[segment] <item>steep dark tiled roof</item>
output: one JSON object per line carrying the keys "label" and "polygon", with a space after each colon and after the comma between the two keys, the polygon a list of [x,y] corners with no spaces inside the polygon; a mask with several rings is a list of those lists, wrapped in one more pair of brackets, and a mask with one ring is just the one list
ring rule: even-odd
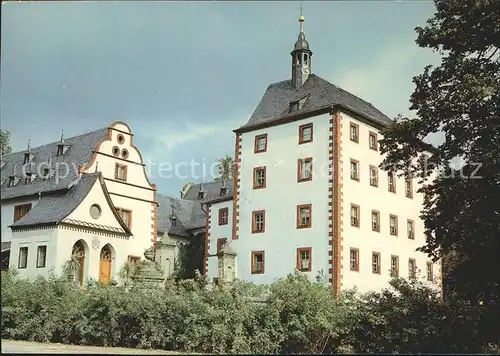
{"label": "steep dark tiled roof", "polygon": [[[291,80],[284,81],[272,84],[268,87],[264,95],[248,122],[239,129],[249,128],[263,124],[272,122],[283,118],[326,108],[337,105],[369,119],[378,124],[384,126],[391,123],[391,119],[367,102],[316,75],[311,74],[305,83],[298,89],[293,88]],[[305,99],[299,110],[289,113],[290,103]]]}
{"label": "steep dark tiled roof", "polygon": [[[157,194],[156,199],[159,205],[158,210],[158,233],[162,234],[167,233],[173,235],[185,237],[189,237],[189,230],[203,227],[205,224],[205,213],[202,211],[200,202]],[[171,217],[173,212],[176,219],[175,225],[172,225]]]}
{"label": "steep dark tiled roof", "polygon": [[[44,181],[39,175],[30,183],[25,183],[23,175],[24,151],[7,154],[2,157],[1,180],[1,200],[37,194],[39,191],[44,192],[53,191],[66,188],[77,179],[78,173],[78,167],[88,162],[91,158],[96,144],[104,139],[107,135],[107,127],[99,130],[70,138],[65,139],[64,144],[67,146],[65,154],[57,157],[57,142],[30,149],[34,156],[33,163],[34,170],[41,170],[37,175],[42,173],[51,154],[52,160],[52,167],[58,170],[58,179],[53,177]],[[12,187],[8,187],[8,178],[13,172],[14,166],[17,179],[17,184]],[[69,166],[69,172],[66,171]]]}
{"label": "steep dark tiled roof", "polygon": [[62,190],[47,196],[42,196],[35,206],[24,216],[9,227],[18,228],[28,226],[48,224],[56,224],[62,222],[66,218],[78,207],[88,194],[98,179],[104,191],[108,204],[113,210],[115,217],[119,222],[123,231],[118,228],[101,225],[97,223],[91,224],[87,222],[74,221],[70,221],[71,223],[101,228],[118,232],[124,232],[130,236],[130,231],[121,219],[114,209],[111,199],[108,194],[101,172],[96,173],[82,174],[80,179],[76,180],[74,185],[63,192]]}
{"label": "steep dark tiled roof", "polygon": [[[183,199],[192,200],[196,200],[206,202],[222,197],[221,196],[222,181],[212,181],[214,182],[203,183],[203,190],[205,193],[203,199],[199,199],[198,194],[201,188],[201,184],[194,184],[191,186],[183,197]],[[229,179],[225,181],[226,191],[225,196],[233,196],[233,187],[234,183],[233,179]]]}
{"label": "steep dark tiled roof", "polygon": [[74,211],[87,195],[99,176],[99,172],[92,174],[84,174],[75,186],[68,190],[64,193],[42,197],[38,203],[24,216],[11,225],[13,227],[17,227],[40,224],[58,223]]}
{"label": "steep dark tiled roof", "polygon": [[11,242],[9,241],[7,242],[1,242],[1,252],[7,251],[10,250],[11,246]]}
{"label": "steep dark tiled roof", "polygon": [[[185,237],[189,237],[189,231],[204,228],[206,221],[206,214],[202,208],[202,204],[220,199],[225,200],[231,200],[233,193],[233,180],[226,180],[225,184],[226,188],[226,194],[221,196],[222,181],[203,183],[204,199],[197,199],[201,184],[193,184],[187,191],[183,198],[179,198],[158,194],[156,199],[159,205],[158,210],[158,233],[161,234],[167,233],[173,235]],[[171,219],[173,211],[176,220],[176,224],[172,225]]]}

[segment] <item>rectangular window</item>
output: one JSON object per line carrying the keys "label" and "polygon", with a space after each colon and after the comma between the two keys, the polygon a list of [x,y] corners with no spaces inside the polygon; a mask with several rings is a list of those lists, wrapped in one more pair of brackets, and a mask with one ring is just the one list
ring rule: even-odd
{"label": "rectangular window", "polygon": [[219,209],[218,216],[218,224],[221,225],[226,225],[228,224],[228,220],[229,210],[226,206],[226,208],[223,208]]}
{"label": "rectangular window", "polygon": [[351,226],[359,227],[360,225],[360,207],[357,205],[351,204]]}
{"label": "rectangular window", "polygon": [[409,278],[416,278],[416,263],[415,259],[410,258],[408,262],[408,274]]}
{"label": "rectangular window", "polygon": [[266,167],[264,166],[262,167],[258,167],[254,168],[253,173],[253,188],[256,189],[261,189],[266,187]]}
{"label": "rectangular window", "polygon": [[390,215],[390,234],[393,235],[397,236],[398,232],[398,228],[397,230],[398,225],[397,216],[393,215]]}
{"label": "rectangular window", "polygon": [[359,125],[358,125],[354,123],[350,123],[350,137],[351,141],[358,143],[359,141]]}
{"label": "rectangular window", "polygon": [[410,239],[415,239],[414,226],[414,221],[412,220],[407,220],[407,237]]}
{"label": "rectangular window", "polygon": [[411,179],[407,179],[405,182],[405,194],[407,198],[413,198],[413,190],[412,181]]}
{"label": "rectangular window", "polygon": [[350,164],[351,170],[350,175],[352,180],[358,180],[358,182],[360,178],[358,177],[360,176],[359,171],[359,161],[352,159],[351,160]]}
{"label": "rectangular window", "polygon": [[370,171],[370,185],[376,187],[378,187],[378,170],[376,166],[370,165],[369,169]]}
{"label": "rectangular window", "polygon": [[299,144],[301,144],[308,143],[313,141],[313,123],[303,125],[299,126]]}
{"label": "rectangular window", "polygon": [[37,254],[36,267],[39,268],[44,268],[46,265],[46,258],[47,246],[45,245],[41,246],[38,246],[37,250]]}
{"label": "rectangular window", "polygon": [[433,281],[433,263],[431,262],[427,262],[426,265],[426,269],[427,281]]}
{"label": "rectangular window", "polygon": [[32,207],[32,204],[30,203],[27,204],[17,205],[14,207],[14,222],[15,222],[20,219],[30,211]]}
{"label": "rectangular window", "polygon": [[351,248],[350,251],[350,270],[353,271],[359,271],[359,250],[357,249]]}
{"label": "rectangular window", "polygon": [[396,191],[396,184],[394,174],[392,172],[388,172],[388,190],[391,192],[395,193]]}
{"label": "rectangular window", "polygon": [[129,228],[131,228],[132,214],[133,213],[129,210],[124,209],[120,208],[116,208],[116,210],[123,221]]}
{"label": "rectangular window", "polygon": [[378,149],[378,142],[377,133],[369,131],[369,148],[374,150],[377,151]]}
{"label": "rectangular window", "polygon": [[391,256],[391,277],[398,277],[399,275],[399,260],[398,256]]}
{"label": "rectangular window", "polygon": [[312,157],[306,157],[308,158],[300,159],[298,161],[298,176],[297,178],[298,182],[308,181],[312,180]]}
{"label": "rectangular window", "polygon": [[254,151],[254,153],[259,153],[268,151],[267,150],[267,134],[261,134],[263,135],[259,135],[255,136]]}
{"label": "rectangular window", "polygon": [[306,272],[311,271],[312,269],[311,248],[309,247],[305,247],[303,248],[298,248],[297,251],[297,263],[296,267],[299,271]]}
{"label": "rectangular window", "polygon": [[254,211],[252,214],[252,233],[261,233],[265,231],[265,213],[264,209],[259,211]]}
{"label": "rectangular window", "polygon": [[265,269],[264,270],[265,264],[264,266],[265,261],[264,256],[264,251],[252,251],[251,258],[251,273],[254,274],[263,274]]}
{"label": "rectangular window", "polygon": [[372,231],[375,231],[380,232],[380,212],[373,210],[372,211]]}
{"label": "rectangular window", "polygon": [[372,255],[372,273],[379,274],[380,274],[380,262],[381,258],[380,257],[380,253],[376,252],[373,252]]}
{"label": "rectangular window", "polygon": [[22,247],[19,249],[18,268],[19,269],[24,269],[27,267],[28,253],[28,247]]}
{"label": "rectangular window", "polygon": [[217,251],[216,251],[217,253],[221,252],[221,251],[224,247],[227,242],[227,238],[218,238],[217,241]]}
{"label": "rectangular window", "polygon": [[127,180],[127,166],[116,163],[115,166],[115,179],[125,181]]}
{"label": "rectangular window", "polygon": [[129,255],[128,254],[128,259],[127,259],[129,263],[132,263],[138,265],[140,263],[141,259],[139,256]]}
{"label": "rectangular window", "polygon": [[310,228],[312,224],[312,205],[310,204],[306,204],[302,205],[298,205],[297,208],[297,228]]}

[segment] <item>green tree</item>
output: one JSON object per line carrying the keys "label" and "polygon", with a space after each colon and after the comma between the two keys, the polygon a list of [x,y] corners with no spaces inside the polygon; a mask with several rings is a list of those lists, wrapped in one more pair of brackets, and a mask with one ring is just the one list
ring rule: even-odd
{"label": "green tree", "polygon": [[8,130],[0,129],[0,146],[1,154],[7,154],[11,152],[10,139],[11,135],[9,131]]}
{"label": "green tree", "polygon": [[225,179],[229,179],[233,178],[234,168],[234,161],[232,157],[227,155],[223,158],[219,158],[217,166],[218,172],[218,176],[214,180],[219,181]]}
{"label": "green tree", "polygon": [[201,272],[203,267],[204,251],[204,233],[199,233],[192,236],[192,237],[188,243],[178,243],[178,255],[176,259],[174,276],[175,280],[191,279],[195,279],[197,271]]}
{"label": "green tree", "polygon": [[[435,0],[436,12],[427,22],[426,27],[416,27],[418,35],[416,42],[421,47],[431,48],[443,56],[438,67],[427,66],[423,73],[413,78],[416,87],[411,97],[411,109],[417,112],[417,118],[401,118],[383,132],[384,138],[381,142],[381,151],[388,154],[381,166],[399,173],[416,177],[425,184],[422,190],[427,196],[422,212],[428,243],[421,249],[436,259],[449,256],[458,263],[446,266],[446,286],[464,299],[476,304],[481,299],[485,304],[498,303],[500,219],[500,39],[500,0]],[[436,149],[426,164],[413,162],[421,151],[428,148],[422,139],[436,132],[444,132],[444,141]],[[460,157],[464,163],[461,169],[454,169],[449,160]],[[436,180],[425,179],[432,173],[438,173]]]}

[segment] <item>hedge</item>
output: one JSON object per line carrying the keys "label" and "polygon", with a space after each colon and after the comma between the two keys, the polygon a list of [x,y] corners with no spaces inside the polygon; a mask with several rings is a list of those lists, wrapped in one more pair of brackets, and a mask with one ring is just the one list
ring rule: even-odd
{"label": "hedge", "polygon": [[2,315],[1,322],[2,338],[83,345],[149,348],[186,352],[244,354],[414,353],[479,353],[498,336],[498,321],[490,316],[494,311],[467,307],[458,303],[443,304],[438,294],[417,282],[394,279],[391,283],[391,288],[379,293],[361,295],[353,291],[347,291],[338,299],[334,298],[328,286],[311,282],[299,274],[288,276],[269,286],[258,286],[241,282],[210,290],[202,287],[201,281],[187,280],[177,283],[169,282],[164,291],[139,288],[125,289],[119,286],[103,287],[91,282],[84,289],[55,276],[30,280],[19,279],[14,272],[2,272]]}

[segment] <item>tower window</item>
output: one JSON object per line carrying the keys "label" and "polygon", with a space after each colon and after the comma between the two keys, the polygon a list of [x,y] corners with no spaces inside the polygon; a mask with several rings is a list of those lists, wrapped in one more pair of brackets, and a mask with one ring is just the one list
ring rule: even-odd
{"label": "tower window", "polygon": [[300,64],[302,63],[302,56],[299,52],[297,55],[297,63]]}
{"label": "tower window", "polygon": [[28,163],[30,160],[30,153],[25,153],[24,156],[24,164]]}
{"label": "tower window", "polygon": [[308,62],[308,55],[306,54],[304,54],[304,64],[306,64],[307,66]]}

